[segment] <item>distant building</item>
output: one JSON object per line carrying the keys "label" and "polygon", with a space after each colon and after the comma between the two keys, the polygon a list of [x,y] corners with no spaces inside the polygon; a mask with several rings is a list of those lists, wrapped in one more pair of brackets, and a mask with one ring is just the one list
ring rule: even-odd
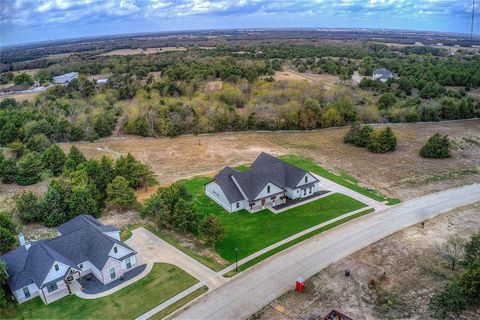
{"label": "distant building", "polygon": [[59,84],[68,83],[77,78],[78,78],[79,73],[77,72],[71,72],[66,74],[54,77],[53,78],[54,83]]}
{"label": "distant building", "polygon": [[422,46],[425,45],[421,42],[415,42],[414,45],[417,46]]}
{"label": "distant building", "polygon": [[97,79],[96,82],[98,84],[107,84],[108,80],[107,78],[103,79]]}
{"label": "distant building", "polygon": [[378,69],[374,69],[372,73],[372,78],[373,80],[377,80],[377,79],[384,83],[384,82],[388,81],[388,79],[397,77],[396,76],[396,74],[391,72],[385,68],[382,68]]}

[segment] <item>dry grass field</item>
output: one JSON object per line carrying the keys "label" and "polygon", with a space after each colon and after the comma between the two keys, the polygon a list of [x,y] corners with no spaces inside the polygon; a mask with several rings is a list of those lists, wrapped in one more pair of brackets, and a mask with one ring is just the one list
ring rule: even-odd
{"label": "dry grass field", "polygon": [[[281,71],[275,71],[273,78],[277,81],[290,81],[295,80],[297,81],[302,80],[310,82],[319,82],[323,84],[327,90],[334,89],[340,79],[336,76],[325,74],[319,74],[304,72],[306,73],[300,73],[291,68],[286,67]],[[266,76],[262,78],[267,78]]]}
{"label": "dry grass field", "polygon": [[[348,128],[336,128],[312,131],[226,133],[196,136],[186,135],[175,138],[145,138],[122,136],[89,143],[77,143],[78,147],[89,157],[98,158],[105,154],[115,157],[131,152],[134,156],[151,165],[162,184],[197,175],[212,175],[227,165],[233,166],[253,161],[262,150],[276,155],[285,154],[297,154],[312,158],[328,169],[340,174],[348,174],[367,186],[378,190],[388,196],[405,200],[451,187],[480,181],[480,162],[480,120],[454,122],[406,124],[392,125],[398,140],[397,151],[386,154],[373,154],[365,149],[343,144],[342,139]],[[419,150],[428,138],[436,132],[449,135],[454,142],[453,158],[443,160],[423,159],[418,154]],[[63,149],[67,150],[71,144],[62,144]]]}
{"label": "dry grass field", "polygon": [[[307,281],[306,292],[300,295],[291,290],[264,308],[251,319],[261,320],[322,319],[333,308],[355,319],[430,319],[427,306],[431,295],[444,285],[446,281],[453,278],[457,272],[451,272],[447,262],[440,254],[438,248],[452,237],[459,237],[466,240],[480,229],[480,202],[472,205],[457,209],[426,222],[425,227],[415,226],[407,228],[377,242],[330,266]],[[480,310],[473,310],[456,319],[480,319]],[[344,271],[351,270],[351,277],[345,277]]]}
{"label": "dry grass field", "polygon": [[35,100],[35,98],[42,92],[33,92],[29,93],[17,93],[13,94],[5,95],[0,96],[0,101],[7,98],[11,98],[15,99],[19,102],[26,100],[30,102],[36,101]]}

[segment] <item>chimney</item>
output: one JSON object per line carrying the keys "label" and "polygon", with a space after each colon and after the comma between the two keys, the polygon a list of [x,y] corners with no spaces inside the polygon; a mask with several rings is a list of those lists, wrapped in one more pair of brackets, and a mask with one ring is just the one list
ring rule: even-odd
{"label": "chimney", "polygon": [[18,236],[20,244],[20,246],[22,246],[26,244],[26,242],[25,237],[23,233],[19,233]]}

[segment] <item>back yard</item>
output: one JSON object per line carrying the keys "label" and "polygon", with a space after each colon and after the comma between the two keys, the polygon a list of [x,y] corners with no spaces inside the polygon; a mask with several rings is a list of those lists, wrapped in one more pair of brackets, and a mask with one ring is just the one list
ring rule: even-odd
{"label": "back yard", "polygon": [[20,305],[10,302],[0,310],[1,319],[134,319],[161,303],[165,301],[198,282],[197,280],[182,270],[172,265],[161,263],[156,263],[151,271],[147,276],[117,292],[102,298],[91,300],[82,299],[74,295],[70,295],[46,306],[39,297]]}

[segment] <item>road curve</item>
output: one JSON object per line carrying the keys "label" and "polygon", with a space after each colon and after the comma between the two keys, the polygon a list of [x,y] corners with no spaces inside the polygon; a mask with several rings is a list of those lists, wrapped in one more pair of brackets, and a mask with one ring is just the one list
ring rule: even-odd
{"label": "road curve", "polygon": [[245,319],[294,286],[295,279],[300,276],[307,278],[335,262],[397,231],[449,211],[457,207],[480,201],[480,184],[475,184],[443,191],[405,202],[394,207],[373,213],[337,227],[294,246],[247,270],[226,284],[200,298],[195,303],[179,313],[172,315],[177,319]]}

